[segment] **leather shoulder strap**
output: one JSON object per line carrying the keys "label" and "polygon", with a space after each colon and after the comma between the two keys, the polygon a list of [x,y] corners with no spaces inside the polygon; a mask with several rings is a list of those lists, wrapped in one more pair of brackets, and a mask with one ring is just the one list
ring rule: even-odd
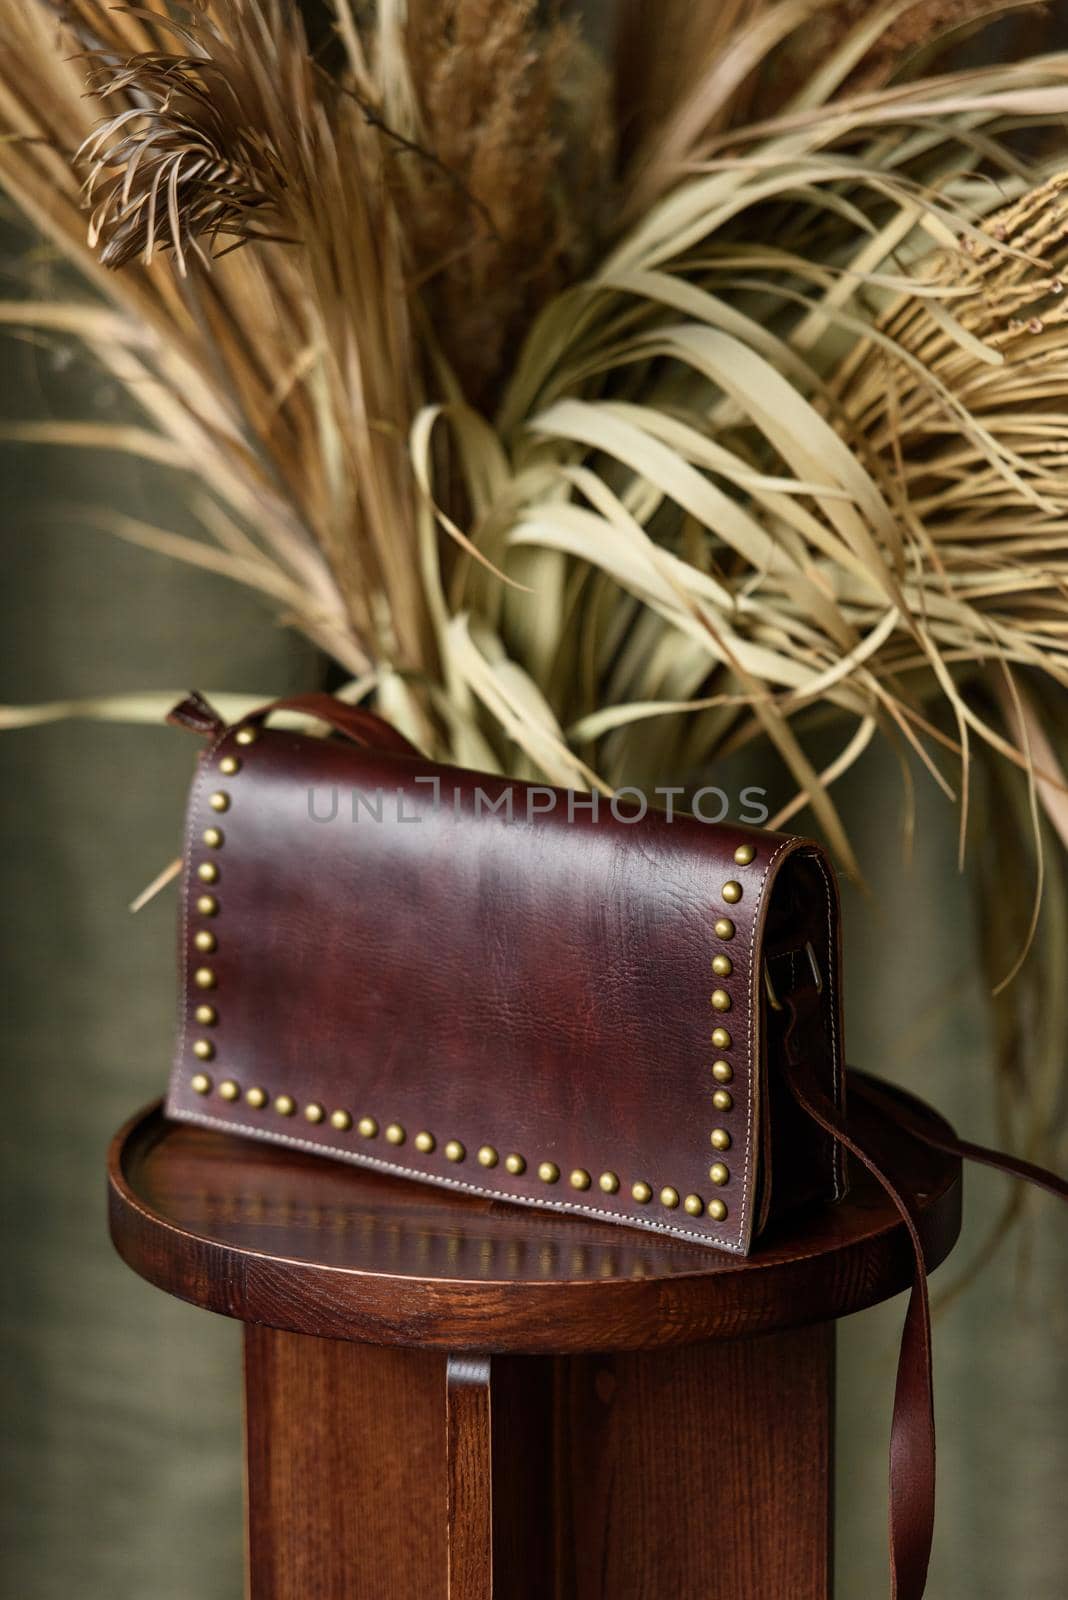
{"label": "leather shoulder strap", "polygon": [[[364,708],[352,706],[324,692],[310,692],[279,698],[265,704],[242,718],[236,726],[261,726],[275,711],[292,711],[301,713],[325,723],[363,747],[416,758],[420,754],[407,739],[381,718]],[[167,716],[168,722],[209,738],[218,738],[226,728],[224,720],[200,691],[191,691]]]}
{"label": "leather shoulder strap", "polygon": [[850,1132],[839,1111],[825,1095],[799,1055],[797,1023],[806,1006],[804,992],[783,1002],[789,1016],[785,1045],[785,1073],[789,1089],[803,1110],[867,1169],[887,1193],[905,1225],[915,1258],[915,1274],[906,1312],[898,1364],[890,1444],[889,1523],[892,1600],[923,1600],[933,1534],[935,1494],[935,1435],[931,1331],[926,1262],[922,1240],[908,1199]]}
{"label": "leather shoulder strap", "polygon": [[325,723],[363,747],[416,758],[420,753],[405,737],[380,717],[364,708],[350,705],[326,693],[312,692],[279,698],[260,707],[243,719],[241,725],[262,725],[275,711],[293,711],[302,713]]}
{"label": "leather shoulder strap", "polygon": [[1068,1182],[1057,1174],[1036,1164],[997,1150],[968,1141],[944,1135],[914,1115],[906,1106],[883,1090],[874,1081],[858,1078],[853,1091],[886,1116],[892,1118],[913,1137],[933,1148],[985,1165],[1030,1182],[1059,1198],[1068,1200]]}
{"label": "leather shoulder strap", "polygon": [[[899,1359],[891,1430],[889,1504],[892,1600],[923,1600],[933,1535],[935,1496],[935,1436],[931,1332],[926,1263],[922,1242],[909,1201],[858,1141],[802,1059],[798,1042],[804,1033],[798,1025],[811,999],[807,990],[786,998],[783,1003],[788,1015],[784,1071],[791,1093],[805,1112],[870,1171],[895,1205],[908,1232],[915,1259],[915,1276],[905,1317]],[[860,1096],[918,1140],[947,1153],[978,1161],[1034,1183],[1062,1199],[1068,1199],[1068,1182],[1038,1165],[942,1133],[932,1128],[870,1080],[854,1078],[850,1096]]]}

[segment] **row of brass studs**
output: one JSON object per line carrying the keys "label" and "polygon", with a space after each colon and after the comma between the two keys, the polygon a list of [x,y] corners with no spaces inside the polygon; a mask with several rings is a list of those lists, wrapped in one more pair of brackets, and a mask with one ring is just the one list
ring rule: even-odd
{"label": "row of brass studs", "polygon": [[[221,873],[218,863],[210,858],[198,863],[197,878],[210,891],[216,889],[220,881]],[[199,954],[210,955],[218,950],[218,937],[212,929],[204,927],[194,933],[194,947]],[[215,918],[219,911],[219,902],[214,892],[203,892],[196,899],[196,911],[200,917]],[[205,1002],[197,1005],[194,1014],[196,1023],[202,1027],[214,1027],[218,1021],[218,1012],[214,1005]],[[216,972],[205,964],[194,971],[194,983],[200,990],[212,990],[217,986]],[[213,825],[202,831],[202,843],[213,851],[222,850],[225,840],[223,829]],[[193,1044],[193,1054],[199,1061],[209,1061],[215,1058],[215,1045],[210,1038],[197,1038]],[[212,810],[221,816],[229,810],[231,802],[228,792],[220,790],[210,794],[209,803]],[[226,755],[219,762],[219,771],[227,777],[237,776],[242,766],[241,758],[235,755]],[[236,731],[235,742],[243,746],[251,745],[258,737],[258,728],[244,727]],[[201,1094],[210,1093],[211,1083],[201,1072],[192,1079],[194,1089]],[[236,1093],[223,1098],[237,1098]]]}
{"label": "row of brass studs", "polygon": [[[322,1103],[311,1101],[304,1108],[303,1114],[308,1123],[319,1124],[327,1120],[338,1132],[347,1132],[354,1126],[352,1115],[345,1109],[336,1109],[328,1114]],[[682,1198],[673,1186],[665,1186],[659,1193],[660,1204],[667,1209],[675,1209],[681,1204],[690,1216],[700,1216],[706,1208],[701,1195],[689,1194]],[[255,1110],[265,1109],[270,1097],[261,1086],[253,1086],[245,1091],[244,1099]],[[561,1175],[558,1164],[545,1160],[537,1168],[537,1178],[546,1184],[557,1184]],[[273,1109],[285,1118],[295,1115],[298,1106],[291,1095],[283,1093],[274,1098]],[[222,1099],[232,1103],[242,1097],[240,1086],[229,1077],[218,1084],[217,1092]],[[500,1160],[499,1152],[491,1145],[482,1145],[475,1156],[480,1165],[488,1169],[496,1167]],[[446,1159],[458,1164],[466,1159],[467,1151],[461,1142],[453,1139],[446,1142],[442,1149]],[[570,1186],[578,1191],[590,1190],[593,1180],[588,1170],[576,1168],[569,1175]],[[376,1138],[380,1130],[376,1119],[364,1115],[355,1124],[357,1132],[365,1139]],[[398,1147],[406,1142],[407,1132],[399,1123],[390,1123],[382,1131],[387,1142]],[[600,1173],[597,1183],[603,1193],[610,1195],[620,1191],[620,1179],[613,1171]],[[413,1143],[420,1152],[430,1154],[437,1148],[436,1136],[425,1130],[414,1135]],[[526,1172],[527,1162],[523,1156],[513,1152],[504,1157],[504,1166],[511,1175],[520,1176]],[[653,1198],[653,1189],[640,1179],[631,1186],[631,1197],[640,1204],[646,1204]],[[192,1088],[200,1095],[210,1094],[214,1086],[210,1077],[202,1072],[192,1078]],[[708,1205],[709,1213],[718,1217],[720,1202],[713,1200]]]}
{"label": "row of brass studs", "polygon": [[[725,1113],[733,1108],[733,1096],[725,1086],[733,1080],[733,1069],[729,1061],[721,1056],[712,1063],[712,1074],[718,1086],[712,1095],[712,1105],[717,1112]],[[718,1052],[727,1052],[732,1048],[733,1040],[729,1030],[720,1023],[711,1032],[711,1042]],[[733,970],[732,958],[725,952],[719,952],[712,959],[712,972],[718,979],[729,977]],[[727,990],[717,986],[710,996],[711,1007],[720,1015],[731,1011],[732,1001]],[[718,1152],[726,1152],[732,1145],[731,1135],[725,1127],[716,1126],[710,1133],[711,1147]],[[726,944],[735,937],[736,928],[732,920],[725,916],[716,920],[714,928],[715,936]],[[723,884],[721,892],[726,905],[735,905],[741,901],[743,894],[742,885],[734,879]],[[709,1179],[720,1188],[729,1182],[730,1170],[723,1161],[716,1161],[709,1167]],[[738,865],[749,865],[755,857],[755,848],[748,843],[736,847],[733,858]],[[718,1198],[708,1202],[708,1214],[718,1221],[725,1220],[729,1211],[724,1201]]]}

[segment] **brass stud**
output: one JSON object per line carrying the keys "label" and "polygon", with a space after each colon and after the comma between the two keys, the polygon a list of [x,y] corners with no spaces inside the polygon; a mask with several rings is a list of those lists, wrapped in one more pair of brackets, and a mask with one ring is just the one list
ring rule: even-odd
{"label": "brass stud", "polygon": [[357,1125],[358,1131],[363,1138],[373,1138],[377,1136],[378,1130],[378,1125],[376,1120],[372,1117],[368,1116],[361,1117]]}
{"label": "brass stud", "polygon": [[639,1180],[632,1185],[631,1192],[633,1199],[640,1204],[646,1204],[652,1197],[652,1189],[646,1182]]}
{"label": "brass stud", "polygon": [[224,791],[215,791],[209,798],[209,804],[212,809],[218,813],[224,813],[229,809],[230,803],[230,796]]}
{"label": "brass stud", "polygon": [[691,1216],[697,1217],[703,1214],[704,1208],[704,1203],[702,1197],[696,1194],[691,1193],[686,1196],[683,1203],[685,1211]]}
{"label": "brass stud", "polygon": [[212,884],[217,882],[219,878],[219,869],[215,862],[207,861],[200,864],[197,869],[197,875],[201,882]]}
{"label": "brass stud", "polygon": [[733,1099],[730,1093],[724,1089],[716,1089],[712,1096],[712,1105],[716,1110],[725,1112],[731,1110],[733,1106]]}
{"label": "brass stud", "polygon": [[319,1124],[324,1120],[325,1114],[324,1106],[317,1102],[309,1102],[304,1109],[304,1116],[307,1121],[312,1124]]}
{"label": "brass stud", "polygon": [[477,1159],[479,1164],[485,1168],[494,1168],[498,1163],[499,1158],[498,1153],[492,1146],[485,1145],[480,1147],[477,1153]]}
{"label": "brass stud", "polygon": [[733,972],[733,964],[729,956],[723,954],[719,954],[714,957],[712,961],[712,970],[715,975],[719,977],[727,977]]}
{"label": "brass stud", "polygon": [[558,1166],[554,1163],[550,1161],[545,1161],[540,1164],[538,1168],[538,1176],[541,1181],[550,1184],[556,1183],[558,1181],[560,1174]]}
{"label": "brass stud", "polygon": [[240,1090],[238,1085],[234,1080],[227,1079],[220,1083],[219,1088],[219,1093],[220,1097],[227,1101],[234,1101],[238,1099],[240,1094]]}
{"label": "brass stud", "polygon": [[296,1103],[293,1097],[284,1093],[277,1096],[274,1101],[274,1108],[277,1113],[283,1116],[288,1117],[294,1115],[296,1110]]}
{"label": "brass stud", "polygon": [[714,1009],[721,1012],[725,1012],[731,1009],[732,1004],[730,995],[726,990],[720,989],[715,989],[711,996],[711,1003]]}
{"label": "brass stud", "polygon": [[193,1045],[193,1052],[195,1057],[200,1060],[212,1060],[215,1054],[215,1048],[211,1041],[206,1039],[197,1039]]}
{"label": "brass stud", "polygon": [[202,840],[204,844],[211,848],[218,848],[222,847],[224,840],[224,836],[221,830],[215,827],[209,827],[202,833]]}
{"label": "brass stud", "polygon": [[579,1191],[585,1191],[589,1189],[591,1185],[591,1178],[589,1172],[583,1169],[574,1169],[569,1176],[569,1182],[571,1187]]}
{"label": "brass stud", "polygon": [[677,1190],[670,1186],[666,1186],[660,1192],[659,1198],[661,1205],[668,1209],[673,1209],[677,1208],[680,1202],[680,1197]]}
{"label": "brass stud", "polygon": [[197,913],[203,916],[214,916],[218,910],[218,901],[213,895],[205,894],[198,897],[196,904]]}
{"label": "brass stud", "polygon": [[391,1123],[384,1129],[384,1136],[387,1142],[395,1146],[400,1146],[405,1142],[406,1134],[403,1126],[398,1123]]}
{"label": "brass stud", "polygon": [[731,1138],[729,1133],[726,1129],[720,1128],[714,1128],[710,1134],[710,1141],[713,1148],[720,1151],[725,1151],[731,1147]]}
{"label": "brass stud", "polygon": [[191,1085],[196,1094],[203,1095],[209,1094],[212,1086],[212,1080],[205,1073],[196,1073],[191,1080]]}
{"label": "brass stud", "polygon": [[220,772],[227,776],[231,776],[237,774],[241,768],[241,759],[233,755],[227,755],[220,760],[219,765]]}
{"label": "brass stud", "polygon": [[505,1160],[505,1165],[508,1172],[513,1175],[522,1175],[526,1169],[526,1163],[524,1157],[518,1153],[510,1153]]}
{"label": "brass stud", "polygon": [[729,918],[719,918],[714,925],[714,930],[716,937],[724,941],[728,941],[734,938],[735,932],[735,925]]}
{"label": "brass stud", "polygon": [[718,1026],[712,1030],[711,1041],[714,1047],[718,1049],[727,1049],[731,1047],[732,1039],[729,1031],[721,1026]]}
{"label": "brass stud", "polygon": [[417,1133],[413,1141],[417,1150],[423,1153],[429,1153],[433,1152],[436,1146],[436,1141],[434,1136],[431,1132],[423,1130]]}
{"label": "brass stud", "polygon": [[464,1145],[459,1141],[454,1139],[447,1142],[444,1148],[444,1152],[447,1159],[453,1162],[462,1162],[465,1158],[466,1153]]}
{"label": "brass stud", "polygon": [[212,953],[217,947],[217,941],[215,935],[209,930],[199,930],[196,934],[194,940],[195,948],[199,951],[205,953]]}
{"label": "brass stud", "polygon": [[723,1060],[716,1060],[712,1066],[712,1074],[715,1080],[720,1083],[728,1083],[732,1081],[734,1075],[733,1069],[729,1063]]}
{"label": "brass stud", "polygon": [[216,980],[214,971],[207,967],[202,967],[197,969],[194,975],[194,981],[197,987],[204,989],[214,988]]}
{"label": "brass stud", "polygon": [[720,1162],[716,1162],[709,1168],[709,1176],[712,1182],[719,1186],[726,1184],[729,1180],[729,1170],[726,1165]]}
{"label": "brass stud", "polygon": [[728,1213],[726,1203],[717,1197],[708,1202],[707,1209],[707,1213],[713,1220],[721,1222],[726,1219]]}
{"label": "brass stud", "polygon": [[729,904],[736,904],[742,899],[742,887],[736,880],[731,880],[723,885],[721,893],[724,900]]}
{"label": "brass stud", "polygon": [[607,1194],[615,1194],[620,1189],[620,1181],[618,1177],[614,1172],[606,1171],[601,1174],[598,1181],[600,1189]]}
{"label": "brass stud", "polygon": [[235,736],[235,742],[240,745],[245,746],[253,744],[259,738],[259,729],[253,726],[246,726],[239,729]]}
{"label": "brass stud", "polygon": [[255,1109],[262,1109],[267,1103],[268,1097],[266,1092],[262,1087],[254,1086],[248,1089],[245,1096],[247,1103]]}
{"label": "brass stud", "polygon": [[330,1114],[330,1123],[335,1130],[344,1132],[352,1128],[352,1116],[347,1110],[338,1108]]}
{"label": "brass stud", "polygon": [[734,859],[737,864],[742,865],[748,865],[753,861],[756,853],[753,845],[746,843],[737,846],[734,852]]}

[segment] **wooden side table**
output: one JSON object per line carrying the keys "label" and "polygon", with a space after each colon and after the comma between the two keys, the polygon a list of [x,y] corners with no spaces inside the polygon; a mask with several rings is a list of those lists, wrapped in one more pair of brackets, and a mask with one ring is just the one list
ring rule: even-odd
{"label": "wooden side table", "polygon": [[[912,1261],[903,1230],[879,1189],[859,1171],[849,1198],[765,1239],[749,1262],[635,1230],[485,1201],[166,1121],[157,1105],[118,1133],[110,1153],[111,1236],[127,1264],[170,1294],[244,1321],[250,1600],[794,1600],[829,1600],[832,1590],[834,1319],[898,1293],[911,1279]],[[906,1138],[855,1100],[856,1126],[915,1202],[932,1268],[952,1250],[960,1224],[960,1164]]]}

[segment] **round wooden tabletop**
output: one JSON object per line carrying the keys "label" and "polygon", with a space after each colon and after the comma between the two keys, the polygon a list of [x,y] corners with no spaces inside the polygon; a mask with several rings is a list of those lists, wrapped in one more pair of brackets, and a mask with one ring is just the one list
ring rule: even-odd
{"label": "round wooden tabletop", "polygon": [[[914,1263],[903,1228],[879,1186],[854,1163],[851,1191],[843,1202],[799,1215],[765,1233],[747,1260],[649,1232],[472,1197],[164,1119],[158,1104],[133,1118],[112,1141],[109,1164],[111,1231],[118,1251],[131,1267],[157,1286],[187,1301],[242,1320],[328,1338],[453,1350],[555,1352],[634,1349],[738,1337],[837,1318],[890,1297],[910,1284]],[[946,1258],[960,1232],[960,1162],[915,1142],[856,1098],[850,1117],[867,1145],[914,1201],[931,1268]],[[945,1129],[937,1115],[909,1097],[908,1104]]]}

